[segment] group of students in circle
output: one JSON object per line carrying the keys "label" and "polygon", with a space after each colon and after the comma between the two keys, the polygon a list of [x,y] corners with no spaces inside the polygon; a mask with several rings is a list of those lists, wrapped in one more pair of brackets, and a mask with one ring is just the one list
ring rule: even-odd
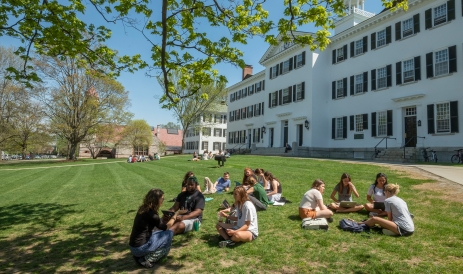
{"label": "group of students in circle", "polygon": [[[206,191],[202,192],[197,179],[190,170],[185,175],[182,184],[182,190],[174,200],[174,205],[160,217],[159,211],[164,200],[164,192],[159,189],[153,188],[146,195],[135,217],[130,238],[129,246],[134,259],[139,265],[146,267],[153,267],[155,263],[169,253],[173,236],[198,229],[202,219],[202,213],[205,207],[205,198],[203,194],[212,194],[221,191],[228,191],[231,185],[228,171],[213,184],[209,178],[204,178]],[[386,175],[382,173],[377,174],[375,183],[371,185],[367,193],[369,203],[348,208],[341,207],[341,201],[352,201],[352,194],[360,197],[348,173],[343,173],[340,181],[335,187],[331,195],[334,202],[327,206],[323,203],[323,195],[325,188],[325,183],[319,179],[314,181],[311,189],[304,194],[299,205],[299,215],[302,219],[313,218],[326,218],[332,220],[333,212],[351,212],[358,211],[364,208],[370,212],[370,218],[359,223],[370,227],[378,225],[390,232],[390,235],[398,235],[407,236],[412,234],[414,230],[414,224],[406,203],[396,195],[399,191],[399,186],[395,184],[388,184]],[[249,242],[254,240],[259,236],[257,211],[266,209],[269,204],[283,202],[281,182],[271,172],[258,169],[245,168],[242,182],[233,189],[234,202],[232,206],[224,208],[218,212],[218,221],[216,225],[220,240],[219,247],[233,246],[237,242]]]}

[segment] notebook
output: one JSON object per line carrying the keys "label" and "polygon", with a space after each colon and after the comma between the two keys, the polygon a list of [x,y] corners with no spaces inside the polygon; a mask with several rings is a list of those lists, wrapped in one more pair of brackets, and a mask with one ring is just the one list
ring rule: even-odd
{"label": "notebook", "polygon": [[226,209],[230,207],[230,205],[226,199],[224,201],[223,199],[222,206],[222,207]]}
{"label": "notebook", "polygon": [[374,209],[379,209],[385,211],[385,207],[384,202],[374,202]]}
{"label": "notebook", "polygon": [[346,208],[350,208],[355,207],[357,203],[355,202],[345,201],[341,201],[340,203],[340,207]]}

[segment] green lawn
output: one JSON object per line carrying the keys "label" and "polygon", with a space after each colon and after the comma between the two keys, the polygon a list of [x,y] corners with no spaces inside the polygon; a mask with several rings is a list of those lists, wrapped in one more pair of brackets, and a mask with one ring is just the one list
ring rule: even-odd
{"label": "green lawn", "polygon": [[[176,236],[169,256],[150,272],[163,273],[181,272],[186,273],[329,273],[459,273],[463,268],[462,202],[449,201],[442,193],[416,186],[435,182],[409,178],[406,174],[378,166],[319,160],[273,157],[234,156],[227,161],[225,168],[216,168],[216,161],[187,162],[190,156],[165,157],[156,162],[128,164],[120,160],[91,160],[75,162],[4,164],[0,166],[0,273],[31,273],[76,272],[80,273],[139,272],[128,250],[128,239],[136,211],[147,191],[154,187],[164,189],[166,200],[162,209],[168,209],[172,203],[166,202],[178,194],[183,175],[189,170],[193,170],[203,186],[203,178],[208,175],[214,182],[225,170],[230,172],[232,181],[241,181],[244,167],[261,168],[272,171],[282,182],[284,196],[291,202],[282,207],[271,207],[266,211],[258,213],[259,237],[255,242],[220,249],[215,228],[217,208],[223,199],[234,200],[230,194],[207,195],[215,199],[207,203],[200,232]],[[339,230],[338,223],[341,218],[366,219],[366,212],[336,215],[327,232],[302,230],[297,208],[302,195],[308,190],[314,179],[321,178],[327,183],[324,199],[328,204],[330,193],[344,171],[349,173],[360,194],[358,202],[365,203],[367,190],[378,172],[386,172],[389,181],[401,185],[400,196],[407,202],[411,212],[415,214],[415,234],[410,237],[398,238],[377,234],[353,234]],[[454,190],[446,189],[450,196]]]}

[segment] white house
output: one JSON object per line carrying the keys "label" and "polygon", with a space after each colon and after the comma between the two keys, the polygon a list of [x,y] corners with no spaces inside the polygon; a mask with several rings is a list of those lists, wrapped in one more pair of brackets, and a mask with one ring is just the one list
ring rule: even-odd
{"label": "white house", "polygon": [[317,156],[343,158],[368,158],[376,146],[382,150],[406,147],[431,147],[439,151],[441,161],[448,161],[454,149],[463,148],[463,137],[459,130],[463,125],[463,89],[463,34],[463,13],[462,0],[409,0],[409,9],[393,11],[387,10],[375,15],[363,10],[363,1],[345,0],[349,15],[336,22],[335,34],[329,47],[324,51],[315,51],[288,43],[269,47],[259,62],[266,69],[254,75],[249,75],[240,82],[228,87],[228,109],[229,115],[227,148],[242,145],[255,149],[257,153],[290,143],[295,147],[294,154],[304,156]]}

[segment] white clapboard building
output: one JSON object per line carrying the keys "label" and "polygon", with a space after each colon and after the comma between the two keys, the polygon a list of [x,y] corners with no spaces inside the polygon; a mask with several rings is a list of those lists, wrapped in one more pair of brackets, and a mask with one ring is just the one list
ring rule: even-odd
{"label": "white clapboard building", "polygon": [[348,14],[336,23],[335,35],[331,37],[331,43],[325,51],[315,51],[289,43],[282,43],[278,46],[270,46],[259,62],[266,69],[253,75],[251,65],[243,69],[243,81],[228,87],[228,123],[227,148],[249,148],[256,154],[280,154],[286,142],[293,146],[292,154],[302,156],[340,158],[370,158],[377,147],[382,152],[377,156],[393,155],[393,151],[400,151],[399,156],[412,159],[419,159],[419,148],[430,147],[437,150],[441,161],[449,161],[454,149],[463,148],[463,135],[459,132],[463,127],[463,0],[409,0],[408,11],[399,10],[393,11],[385,10],[376,15],[363,10],[363,1],[347,0]]}

